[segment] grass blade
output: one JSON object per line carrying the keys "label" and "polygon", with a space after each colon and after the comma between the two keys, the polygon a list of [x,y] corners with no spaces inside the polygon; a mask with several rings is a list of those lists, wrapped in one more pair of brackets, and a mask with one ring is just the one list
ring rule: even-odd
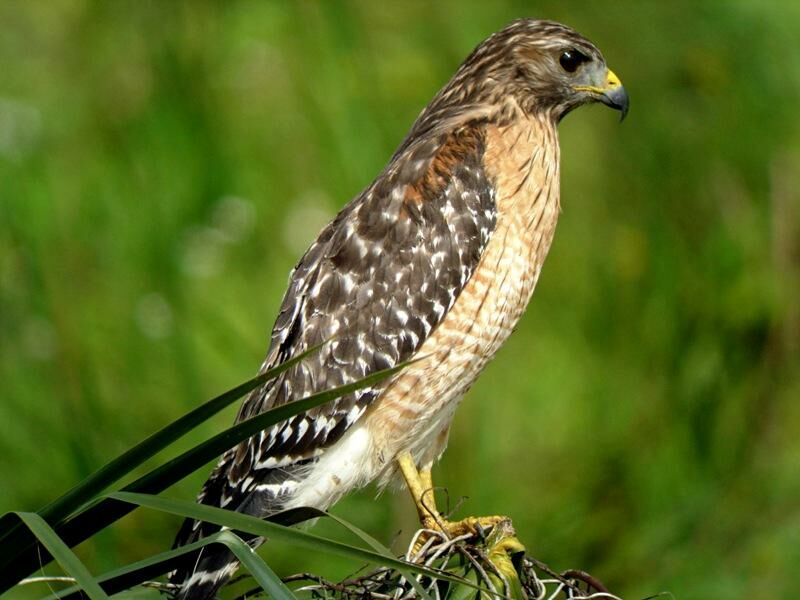
{"label": "grass blade", "polygon": [[463,580],[446,573],[419,566],[394,557],[381,554],[302,531],[233,511],[180,500],[168,499],[150,495],[117,492],[109,494],[109,498],[156,510],[220,525],[234,530],[285,542],[292,545],[317,552],[333,554],[358,561],[412,572],[455,583],[463,583]]}
{"label": "grass blade", "polygon": [[[155,555],[96,577],[101,586],[107,593],[112,594],[128,589],[184,565],[180,562],[180,558],[206,545],[219,542],[217,538],[224,532],[218,532],[191,544]],[[307,507],[288,510],[270,517],[270,521],[287,527],[308,520],[320,518],[331,518],[358,536],[371,546],[377,553],[395,559],[391,551],[371,536],[348,522],[327,512]],[[76,586],[72,586],[47,597],[45,600],[78,600],[80,589]],[[404,572],[407,578],[411,577]],[[427,594],[420,596],[426,598]]]}
{"label": "grass blade", "polygon": [[[368,534],[356,526],[340,518],[328,513],[323,513],[327,516],[359,537],[377,552],[384,556],[394,557],[390,550],[373,537]],[[411,573],[406,569],[401,569],[396,569],[407,579],[422,600],[431,600],[430,595]]]}
{"label": "grass blade", "polygon": [[[394,559],[395,557],[390,549],[361,529],[354,525],[330,513],[312,508],[308,507],[302,510],[308,511],[309,514],[307,518],[313,518],[326,517],[331,519],[361,539],[371,547],[379,554]],[[406,578],[415,589],[419,597],[425,600],[430,600],[430,596],[423,587],[413,576],[407,569],[401,569],[396,569]]]}
{"label": "grass blade", "polygon": [[[110,571],[95,578],[100,585],[107,594],[114,594],[133,587],[149,580],[154,579],[182,565],[181,558],[206,545],[216,543],[221,531],[191,544],[157,554],[123,567]],[[61,599],[78,600],[82,594],[78,586],[71,586],[47,596],[44,600],[56,600]]]}
{"label": "grass blade", "polygon": [[[285,600],[295,600],[291,591],[262,559],[240,538],[229,531],[221,531],[194,543],[156,555],[102,575],[96,579],[106,593],[113,594],[126,590],[158,576],[179,566],[181,557],[194,560],[192,553],[202,547],[219,543],[229,548],[262,587],[266,591],[274,598]],[[79,600],[81,593],[79,586],[72,586],[48,596],[45,600]]]}
{"label": "grass blade", "polygon": [[275,600],[295,600],[295,596],[268,565],[240,538],[230,531],[223,531],[219,537],[218,541],[226,545],[234,554],[243,566],[247,569],[264,591],[268,592],[269,596]]}
{"label": "grass blade", "polygon": [[68,575],[74,578],[80,588],[88,595],[91,600],[108,600],[108,597],[83,564],[39,514],[27,512],[14,513],[30,530],[61,566]]}
{"label": "grass blade", "polygon": [[[377,372],[356,382],[313,395],[272,409],[233,426],[189,450],[126,486],[123,491],[150,494],[158,493],[190,474],[242,440],[281,421],[347,394],[369,386],[393,375],[410,363],[404,363],[393,368]],[[71,546],[78,544],[132,511],[134,506],[106,498],[87,506],[78,514],[66,521],[56,525],[55,529],[64,541]],[[28,575],[41,564],[47,564],[51,558],[45,553],[38,555],[34,550],[34,540],[12,544],[8,537],[0,546],[0,553],[10,558],[0,572],[0,594]]]}
{"label": "grass blade", "polygon": [[243,396],[284,372],[320,349],[322,344],[270,369],[208,401],[166,426],[103,467],[87,478],[77,486],[55,501],[37,512],[47,520],[65,516],[96,495],[163,449]]}
{"label": "grass blade", "polygon": [[[58,525],[74,511],[167,446],[244,395],[273,378],[320,349],[321,344],[241,384],[206,402],[150,436],[143,441],[99,469],[70,490],[37,512],[51,525]],[[0,520],[0,548],[9,537],[15,536],[10,545],[18,547],[24,542],[19,536],[20,531],[18,522],[3,515]]]}

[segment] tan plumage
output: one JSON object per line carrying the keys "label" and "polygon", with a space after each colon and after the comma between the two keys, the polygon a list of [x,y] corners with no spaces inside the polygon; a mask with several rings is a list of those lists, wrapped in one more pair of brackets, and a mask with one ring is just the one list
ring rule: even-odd
{"label": "tan plumage", "polygon": [[[558,144],[554,123],[521,114],[506,126],[487,126],[485,162],[487,171],[496,183],[497,220],[491,239],[484,249],[477,268],[443,321],[419,349],[418,354],[427,358],[409,366],[383,393],[380,402],[365,415],[365,422],[385,457],[394,457],[402,450],[409,450],[421,467],[430,466],[444,451],[447,429],[458,402],[515,327],[530,299],[552,240],[559,211]],[[408,439],[415,441],[409,448]]]}
{"label": "tan plumage", "polygon": [[[559,148],[556,126],[563,116],[579,105],[598,100],[625,113],[628,101],[623,88],[593,45],[568,27],[547,21],[518,20],[480,44],[425,109],[383,172],[330,223],[295,268],[273,331],[265,369],[335,336],[322,350],[248,396],[237,418],[242,419],[271,407],[350,381],[410,359],[420,358],[393,379],[345,397],[258,434],[226,453],[202,490],[199,501],[262,516],[287,508],[308,505],[325,509],[348,492],[377,479],[385,485],[401,468],[422,514],[417,468],[428,469],[445,448],[449,426],[458,402],[513,329],[528,304],[553,237],[559,210]],[[170,578],[181,585],[181,598],[210,598],[237,566],[231,554],[219,550],[199,557],[192,572],[177,572]],[[187,544],[214,531],[213,526],[187,521],[175,544]]]}

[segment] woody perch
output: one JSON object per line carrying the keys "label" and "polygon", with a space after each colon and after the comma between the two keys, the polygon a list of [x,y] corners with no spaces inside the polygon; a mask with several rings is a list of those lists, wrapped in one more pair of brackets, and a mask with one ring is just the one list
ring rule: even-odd
{"label": "woody perch", "polygon": [[[492,517],[449,523],[434,511],[430,469],[446,447],[451,420],[462,397],[513,330],[529,302],[553,238],[560,209],[558,123],[570,110],[596,101],[627,114],[627,93],[596,47],[572,29],[554,22],[521,18],[481,43],[425,108],[382,172],[325,227],[294,269],[272,332],[264,370],[331,339],[318,351],[252,393],[243,402],[236,421],[314,393],[358,380],[370,374],[419,357],[394,377],[300,415],[257,434],[225,453],[202,489],[198,502],[264,517],[285,509],[306,506],[326,509],[349,492],[376,480],[381,488],[401,475],[415,501],[423,525],[450,533],[492,523]],[[233,554],[215,545],[204,548],[188,567],[170,574],[182,600],[212,599],[238,566]],[[218,526],[187,520],[176,538],[176,546],[191,543],[218,530]]]}

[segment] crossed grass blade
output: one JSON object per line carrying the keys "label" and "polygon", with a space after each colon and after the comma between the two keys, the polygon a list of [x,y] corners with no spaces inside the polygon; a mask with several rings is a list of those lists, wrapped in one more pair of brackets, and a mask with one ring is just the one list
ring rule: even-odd
{"label": "crossed grass blade", "polygon": [[[334,554],[352,560],[394,568],[411,581],[414,573],[428,577],[463,583],[460,579],[433,569],[410,564],[395,557],[389,549],[355,526],[328,513],[311,508],[295,509],[275,516],[274,520],[265,521],[236,512],[179,500],[167,499],[155,496],[117,492],[107,497],[135,505],[179,515],[185,518],[197,518],[251,534],[264,536],[317,552]],[[224,536],[230,530],[216,533],[187,546],[167,551],[97,577],[98,581],[107,593],[113,594],[155,578],[194,559],[192,555],[194,551],[207,545],[226,542]],[[364,549],[288,527],[289,524],[322,517],[332,518],[371,546],[373,550]],[[291,593],[262,559],[250,551],[244,544],[247,555],[257,557],[257,562],[252,564],[243,560],[241,555],[231,548],[245,567],[272,597],[293,598],[284,594]],[[49,596],[46,600],[78,600],[80,596],[80,586],[72,586]],[[429,594],[417,583],[419,596],[422,600],[430,600]],[[277,589],[268,589],[268,585],[275,585],[277,580],[283,588],[279,597]],[[258,577],[253,570],[257,568],[262,570]]]}
{"label": "crossed grass blade", "polygon": [[[260,586],[274,598],[281,600],[293,600],[294,596],[291,591],[259,556],[251,551],[249,547],[240,537],[229,531],[220,531],[192,544],[161,553],[97,577],[96,580],[107,594],[113,594],[130,588],[147,580],[158,576],[178,566],[181,558],[193,560],[192,553],[200,548],[215,544],[223,544],[234,553]],[[45,600],[78,600],[81,596],[81,586],[75,585],[48,596]]]}
{"label": "crossed grass blade", "polygon": [[107,595],[92,576],[87,568],[39,514],[27,512],[10,513],[11,518],[16,518],[22,526],[27,526],[28,530],[34,535],[61,566],[68,575],[74,578],[77,584],[86,595],[92,600],[109,600]]}
{"label": "crossed grass blade", "polygon": [[[256,433],[286,419],[378,382],[395,374],[411,362],[406,362],[395,367],[377,372],[358,381],[323,392],[277,407],[237,424],[160,466],[123,488],[125,492],[156,494],[160,492],[193,472],[238,443]],[[55,530],[66,544],[71,547],[85,540],[132,511],[136,507],[111,498],[94,499],[68,519],[55,526]],[[48,563],[52,558],[46,551],[37,552],[35,539],[27,538],[24,544],[11,545],[8,537],[0,545],[0,551],[11,558],[0,569],[0,594],[40,567]]]}
{"label": "crossed grass blade", "polygon": [[[430,595],[413,574],[449,582],[464,595],[481,590],[493,597],[474,580],[440,570],[409,563],[394,557],[389,549],[357,527],[344,520],[313,508],[294,509],[271,517],[271,522],[224,509],[204,506],[191,502],[161,498],[156,496],[119,492],[106,495],[108,498],[190,518],[199,519],[257,536],[262,536],[321,553],[335,554],[353,560],[375,564],[392,569],[401,574],[414,587],[418,598],[430,600]],[[224,543],[234,552],[261,587],[274,597],[287,599],[291,593],[266,564],[243,544],[232,548],[223,531],[186,546],[159,554],[100,576],[96,578],[106,593],[113,594],[130,588],[194,561],[193,551],[210,544]],[[321,517],[331,518],[366,542],[374,550],[365,550],[288,527],[292,524]],[[48,600],[77,600],[80,596],[80,586],[73,586],[49,596]],[[284,587],[279,590],[274,587],[279,584]],[[254,563],[250,557],[258,558]]]}
{"label": "crossed grass blade", "polygon": [[[156,510],[211,523],[221,526],[274,540],[316,552],[327,553],[367,563],[443,580],[456,584],[464,583],[464,580],[442,571],[432,569],[404,561],[393,556],[388,549],[375,542],[381,548],[377,551],[360,548],[273,522],[230,510],[179,500],[164,498],[147,494],[136,494],[125,492],[117,492],[108,495],[113,499]],[[311,511],[318,514],[313,516],[331,516],[321,511]],[[371,540],[367,534],[360,532]],[[423,598],[428,595],[423,592]],[[335,519],[341,523],[345,521]]]}
{"label": "crossed grass blade", "polygon": [[[320,345],[274,367],[210,400],[164,427],[102,467],[61,496],[36,512],[52,525],[58,526],[77,509],[169,445],[249,392],[277,376],[320,349]],[[0,517],[0,547],[8,540],[11,545],[17,547],[24,542],[18,537],[21,531],[26,531],[9,513]]]}

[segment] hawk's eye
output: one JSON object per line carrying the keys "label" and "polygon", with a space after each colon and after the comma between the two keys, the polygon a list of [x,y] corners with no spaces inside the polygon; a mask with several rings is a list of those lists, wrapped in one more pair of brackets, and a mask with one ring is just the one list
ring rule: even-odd
{"label": "hawk's eye", "polygon": [[582,63],[587,62],[590,60],[589,58],[577,50],[572,49],[563,51],[559,59],[560,64],[564,70],[570,73],[574,73]]}

